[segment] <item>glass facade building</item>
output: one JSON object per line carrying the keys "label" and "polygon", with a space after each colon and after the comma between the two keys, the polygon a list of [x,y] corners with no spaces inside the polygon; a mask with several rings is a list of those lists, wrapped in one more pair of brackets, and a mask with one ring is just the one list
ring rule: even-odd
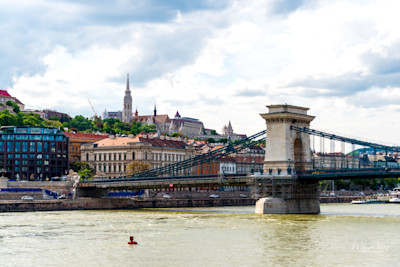
{"label": "glass facade building", "polygon": [[0,128],[0,167],[6,171],[6,175],[9,179],[34,180],[46,180],[53,177],[65,175],[68,170],[68,155],[69,139],[63,132],[56,128],[44,127],[5,126]]}

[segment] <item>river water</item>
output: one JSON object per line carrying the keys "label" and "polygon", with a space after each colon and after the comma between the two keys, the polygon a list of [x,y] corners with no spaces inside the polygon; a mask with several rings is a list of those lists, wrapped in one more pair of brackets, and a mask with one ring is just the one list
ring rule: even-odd
{"label": "river water", "polygon": [[[68,211],[12,213],[0,213],[0,266],[179,266],[400,266],[400,205],[388,204],[353,205],[348,204],[321,204],[321,215],[254,215],[254,207],[229,207],[124,211]],[[139,245],[127,245],[130,235],[134,236]]]}

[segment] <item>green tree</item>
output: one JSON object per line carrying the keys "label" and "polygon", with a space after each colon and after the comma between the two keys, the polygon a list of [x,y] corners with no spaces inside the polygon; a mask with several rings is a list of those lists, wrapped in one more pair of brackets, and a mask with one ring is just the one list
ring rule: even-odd
{"label": "green tree", "polygon": [[148,163],[140,162],[136,161],[132,161],[127,167],[129,174],[135,174],[141,172],[146,171],[151,169],[151,165]]}
{"label": "green tree", "polygon": [[86,162],[76,161],[78,162],[74,162],[71,167],[75,172],[81,171],[86,169],[90,169],[90,167],[88,163]]}
{"label": "green tree", "polygon": [[78,173],[81,177],[81,179],[88,179],[92,177],[93,173],[91,169],[83,169],[85,170],[78,171]]}
{"label": "green tree", "polygon": [[11,114],[9,110],[5,109],[0,114],[0,125],[3,126],[18,125],[18,116],[13,114]]}
{"label": "green tree", "polygon": [[87,130],[92,129],[92,121],[91,121],[87,118],[86,118],[81,115],[76,115],[70,122],[70,126],[71,128],[75,128],[79,131],[83,131]]}
{"label": "green tree", "polygon": [[178,132],[175,132],[171,134],[171,137],[183,137],[183,134]]}
{"label": "green tree", "polygon": [[228,143],[228,139],[227,138],[223,138],[218,141],[225,144]]}
{"label": "green tree", "polygon": [[132,123],[132,125],[130,131],[133,135],[136,135],[140,133],[140,131],[141,123]]}
{"label": "green tree", "polygon": [[44,120],[41,118],[40,118],[39,114],[31,113],[27,114],[22,114],[20,115],[22,120],[22,125],[27,126],[45,126]]}
{"label": "green tree", "polygon": [[215,143],[216,141],[212,138],[208,138],[207,141],[209,143]]}
{"label": "green tree", "polygon": [[20,111],[20,109],[18,105],[14,102],[10,100],[9,99],[6,103],[6,105],[13,107],[13,111],[16,113],[19,113]]}
{"label": "green tree", "polygon": [[57,128],[59,127],[62,128],[63,126],[61,122],[59,121],[53,120],[55,121],[51,120],[47,120],[49,121],[45,121],[44,124],[45,126]]}
{"label": "green tree", "polygon": [[60,118],[56,116],[53,116],[51,117],[47,120],[60,121]]}
{"label": "green tree", "polygon": [[147,133],[153,132],[157,132],[156,129],[155,125],[150,125],[145,124],[141,125],[139,129],[141,130],[139,131],[143,131]]}

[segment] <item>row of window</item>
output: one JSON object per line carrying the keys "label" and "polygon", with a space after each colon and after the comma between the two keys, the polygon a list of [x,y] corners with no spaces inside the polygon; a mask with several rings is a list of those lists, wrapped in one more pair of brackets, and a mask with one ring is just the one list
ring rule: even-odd
{"label": "row of window", "polygon": [[14,142],[10,141],[0,141],[0,152],[39,152],[49,152],[56,153],[54,152],[63,153],[67,153],[67,144],[65,143],[47,142],[38,142],[16,141]]}
{"label": "row of window", "polygon": [[50,160],[52,161],[46,160],[9,160],[3,161],[5,160],[0,160],[0,166],[4,165],[5,161],[7,165],[7,166],[16,165],[49,165],[51,164],[52,166],[61,165],[59,166],[63,165],[65,166],[67,165],[67,161],[62,161]]}
{"label": "row of window", "polygon": [[66,136],[60,135],[55,135],[57,136],[51,135],[22,135],[6,134],[2,134],[1,137],[2,140],[38,140],[38,141],[42,140],[53,141],[53,140],[58,141],[66,141]]}
{"label": "row of window", "polygon": [[97,170],[105,172],[109,172],[116,173],[121,172],[126,173],[127,169],[127,166],[125,165],[106,165],[102,166],[98,165],[96,165],[93,167],[96,171]]}
{"label": "row of window", "polygon": [[[163,161],[161,160],[168,161],[181,161],[185,160],[185,155],[177,154],[168,154],[154,153],[153,156],[153,160],[156,161]],[[162,155],[164,155],[164,158],[162,158]]]}
{"label": "row of window", "polygon": [[79,153],[80,151],[79,147],[71,147],[71,153]]}
{"label": "row of window", "polygon": [[[62,172],[63,168],[61,167],[44,167],[26,166],[7,166],[6,169],[8,173],[17,172],[35,172],[39,174],[43,172],[50,172],[48,171],[55,172]],[[16,177],[18,175],[12,175],[12,177]]]}
{"label": "row of window", "polygon": [[[68,155],[64,154],[29,154],[29,158],[35,158],[39,159],[43,158],[47,159],[51,158],[52,159],[66,159]],[[7,154],[7,158],[13,158],[17,159],[22,158],[28,158],[28,154],[13,154],[9,153],[11,154]],[[4,158],[4,154],[0,154],[0,159],[2,159]]]}
{"label": "row of window", "polygon": [[[94,161],[98,161],[96,160],[103,161],[107,161],[107,159],[108,157],[108,160],[112,160],[116,161],[117,159],[121,161],[122,159],[122,155],[120,154],[98,154],[99,157],[97,157],[97,154],[94,154]],[[125,153],[123,156],[123,160],[125,160],[127,159],[127,155]],[[86,154],[87,161],[89,161],[89,154]],[[134,151],[133,154],[133,160],[135,156],[135,155]]]}
{"label": "row of window", "polygon": [[236,173],[236,168],[234,167],[229,166],[225,167],[222,167],[221,170],[222,172],[227,173]]}
{"label": "row of window", "polygon": [[[154,153],[153,156],[153,160],[156,161],[163,161],[161,160],[168,161],[181,161],[185,160],[185,155],[175,154],[166,154]],[[127,160],[127,154],[123,154],[123,158],[121,154],[114,154],[110,153],[106,154],[100,154],[102,153],[98,154],[94,154],[94,161],[98,161],[97,160],[101,161],[114,160],[114,161],[119,160],[119,161],[123,160]],[[148,152],[145,152],[144,156],[144,160],[148,160]],[[135,152],[132,152],[132,160],[135,160]],[[89,161],[89,154],[86,154],[86,161]],[[164,155],[164,158],[161,156]]]}
{"label": "row of window", "polygon": [[196,170],[209,171],[217,171],[217,165],[212,165],[214,166],[208,165],[198,165],[197,167],[196,165]]}

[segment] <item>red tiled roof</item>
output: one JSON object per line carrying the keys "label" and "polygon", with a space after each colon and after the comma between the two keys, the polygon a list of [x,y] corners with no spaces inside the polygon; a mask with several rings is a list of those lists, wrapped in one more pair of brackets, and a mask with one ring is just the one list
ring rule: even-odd
{"label": "red tiled roof", "polygon": [[0,90],[0,95],[3,96],[11,97],[11,95],[5,90]]}
{"label": "red tiled roof", "polygon": [[70,138],[88,139],[96,139],[100,140],[103,139],[108,138],[108,135],[101,134],[83,133],[82,133],[64,132],[65,135]]}
{"label": "red tiled roof", "polygon": [[175,148],[184,149],[186,145],[186,143],[182,141],[166,140],[164,138],[164,140],[156,138],[147,138],[139,137],[139,141],[141,142],[145,142],[149,143],[153,146],[156,147],[166,147]]}

